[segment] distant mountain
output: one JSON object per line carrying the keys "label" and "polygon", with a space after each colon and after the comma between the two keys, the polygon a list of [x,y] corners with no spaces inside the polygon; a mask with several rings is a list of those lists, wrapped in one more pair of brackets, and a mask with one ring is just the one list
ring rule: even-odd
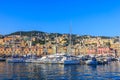
{"label": "distant mountain", "polygon": [[[31,36],[36,38],[36,41],[33,42],[33,45],[37,44],[35,43],[45,44],[45,39],[47,43],[49,41],[53,44],[55,44],[56,39],[56,35],[58,37],[60,37],[64,40],[62,41],[66,41],[65,42],[63,46],[67,46],[70,42],[70,34],[66,34],[54,33],[50,33],[39,31],[16,31],[18,32],[14,32],[10,34],[4,36],[7,37],[5,36],[16,35],[20,35],[21,33],[21,36],[28,36],[30,39]],[[72,43],[70,43],[74,45],[80,43],[82,44],[82,40],[92,38],[102,37],[100,38],[104,39],[109,39],[114,37],[102,36],[97,36],[85,35],[81,35],[73,34],[72,33],[71,38]],[[119,41],[117,37],[115,41],[117,41],[115,42]],[[3,37],[1,34],[1,39]]]}
{"label": "distant mountain", "polygon": [[14,32],[10,34],[4,36],[16,35],[27,36],[29,37],[34,36],[36,36],[41,34],[45,34],[45,32],[39,31],[16,31],[18,32]]}
{"label": "distant mountain", "polygon": [[15,35],[28,36],[28,37],[35,36],[47,36],[51,37],[54,36],[55,38],[56,34],[58,35],[56,36],[61,36],[63,35],[59,33],[50,33],[39,31],[16,31],[18,32],[14,32],[6,35],[5,36]]}
{"label": "distant mountain", "polygon": [[[21,36],[29,36],[27,37],[36,36],[49,36],[50,38],[55,37],[56,37],[56,34],[58,35],[57,36],[62,36],[64,34],[56,33],[49,33],[40,31],[16,31],[18,32],[14,32],[10,34],[4,36],[16,35],[20,35],[21,33]],[[84,35],[79,36],[76,34],[72,34],[72,38],[73,40],[77,38],[85,39],[86,38],[92,38],[101,37],[103,39],[109,39],[114,37],[102,36],[98,36]],[[65,34],[69,37],[71,35],[69,34]],[[2,34],[1,37],[3,37]]]}

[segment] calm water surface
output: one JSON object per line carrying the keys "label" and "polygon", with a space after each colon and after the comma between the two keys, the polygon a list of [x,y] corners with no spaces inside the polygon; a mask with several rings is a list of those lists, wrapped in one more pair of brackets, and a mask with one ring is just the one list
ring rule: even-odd
{"label": "calm water surface", "polygon": [[0,80],[120,80],[120,62],[114,62],[107,65],[88,66],[86,65],[65,65],[49,64],[48,65],[42,64],[26,63],[12,63],[0,62]]}

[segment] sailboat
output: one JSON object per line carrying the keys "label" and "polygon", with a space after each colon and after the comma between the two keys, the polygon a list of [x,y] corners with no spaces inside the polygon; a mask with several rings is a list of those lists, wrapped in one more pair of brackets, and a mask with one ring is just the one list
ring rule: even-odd
{"label": "sailboat", "polygon": [[31,39],[29,45],[30,51],[29,55],[30,57],[25,59],[25,62],[28,63],[36,62],[36,56],[32,54],[32,32],[31,35]]}
{"label": "sailboat", "polygon": [[69,48],[68,53],[64,56],[64,60],[62,61],[64,61],[64,65],[69,65],[76,64],[80,64],[80,60],[76,58],[77,57],[72,55],[71,44],[72,43],[71,39],[72,33],[71,35],[72,30],[70,26],[70,32],[69,36],[70,34],[69,39],[70,39],[69,44]]}
{"label": "sailboat", "polygon": [[[9,63],[22,63],[26,61],[22,58],[16,57],[14,57],[15,51],[15,45],[14,34],[13,37],[13,47],[14,45],[12,52],[12,57],[7,59],[6,61]],[[20,38],[21,36],[21,31],[20,33]]]}
{"label": "sailboat", "polygon": [[[56,54],[52,55],[48,55],[42,60],[45,60],[44,63],[48,62],[46,63],[59,64],[69,65],[76,64],[80,64],[80,60],[79,60],[74,56],[72,55],[71,48],[71,33],[69,39],[70,39],[69,44],[69,49],[67,54],[57,54],[57,42],[56,45]],[[50,59],[52,56],[53,59],[52,60]],[[56,36],[57,38],[57,35]],[[41,59],[42,59],[42,58],[41,57]]]}

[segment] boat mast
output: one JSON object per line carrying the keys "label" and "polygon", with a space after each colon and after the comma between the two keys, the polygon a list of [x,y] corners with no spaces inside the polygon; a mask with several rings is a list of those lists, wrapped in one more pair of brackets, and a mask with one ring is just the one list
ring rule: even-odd
{"label": "boat mast", "polygon": [[70,39],[69,44],[69,53],[72,54],[71,46],[72,44],[71,38],[72,40],[71,35],[72,37],[72,23],[70,26],[70,32],[69,36],[70,34],[69,41]]}
{"label": "boat mast", "polygon": [[15,42],[14,37],[15,37],[13,33],[12,40],[13,45],[11,46],[13,46],[12,49],[13,47],[12,52],[12,58],[15,53]]}
{"label": "boat mast", "polygon": [[30,49],[30,55],[32,55],[32,33],[31,31],[30,43],[29,47]]}
{"label": "boat mast", "polygon": [[[37,54],[40,55],[39,49],[40,47],[39,45],[37,48],[38,51]],[[37,38],[39,43],[40,35],[40,34],[39,32],[37,37],[39,38]]]}
{"label": "boat mast", "polygon": [[55,50],[56,48],[56,55],[57,53],[57,32],[56,35],[56,45]]}
{"label": "boat mast", "polygon": [[115,50],[116,56],[116,57],[120,57],[119,56],[118,54],[120,53],[120,35],[119,38],[119,46],[118,50]]}
{"label": "boat mast", "polygon": [[45,45],[44,50],[44,54],[47,55],[47,49],[46,40],[46,36],[47,36],[45,32],[44,36],[45,40],[44,38],[45,42],[44,47]]}
{"label": "boat mast", "polygon": [[[21,30],[20,33],[20,43],[22,42]],[[21,50],[20,51],[20,55],[22,52],[22,57],[23,55],[21,44],[20,46]]]}

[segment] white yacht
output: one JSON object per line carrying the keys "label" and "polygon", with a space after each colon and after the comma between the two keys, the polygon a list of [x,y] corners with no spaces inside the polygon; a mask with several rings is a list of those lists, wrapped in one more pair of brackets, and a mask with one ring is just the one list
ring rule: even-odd
{"label": "white yacht", "polygon": [[69,65],[76,64],[80,64],[80,60],[75,57],[76,56],[68,55],[64,55],[64,58],[62,60],[64,65]]}
{"label": "white yacht", "polygon": [[72,64],[80,64],[80,60],[78,60],[75,56],[67,55],[46,55],[48,56],[43,56],[41,59],[40,58],[38,62],[40,63],[47,64],[64,64],[66,65],[69,64],[67,65]]}

